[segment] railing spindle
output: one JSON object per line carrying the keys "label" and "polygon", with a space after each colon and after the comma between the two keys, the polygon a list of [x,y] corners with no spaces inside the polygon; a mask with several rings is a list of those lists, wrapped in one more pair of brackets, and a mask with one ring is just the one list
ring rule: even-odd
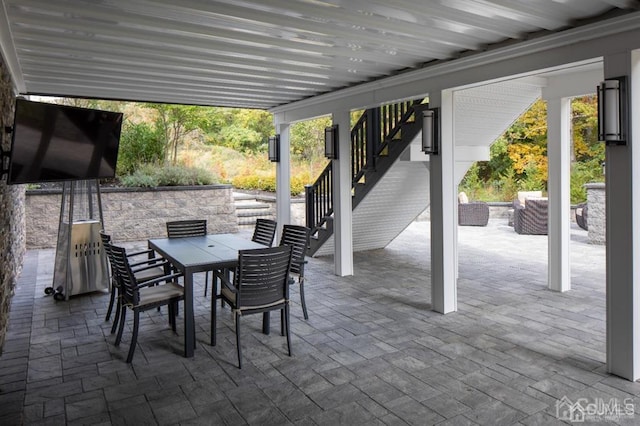
{"label": "railing spindle", "polygon": [[[419,104],[422,100],[413,100],[366,110],[359,119],[351,131],[351,140],[350,159],[352,182],[352,187],[357,184],[364,175],[366,170],[375,170],[375,160],[401,131],[402,124],[410,119],[413,112],[413,106]],[[305,186],[305,199],[307,206],[305,210],[307,226],[311,229],[314,235],[333,213],[332,189],[333,185],[332,174],[332,162],[330,162],[318,178],[314,184]]]}

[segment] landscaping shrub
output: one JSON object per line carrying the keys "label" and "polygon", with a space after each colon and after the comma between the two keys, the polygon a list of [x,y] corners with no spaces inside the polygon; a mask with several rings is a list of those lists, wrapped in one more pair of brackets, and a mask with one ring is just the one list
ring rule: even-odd
{"label": "landscaping shrub", "polygon": [[213,174],[207,170],[199,168],[191,168],[180,166],[157,166],[148,164],[141,167],[132,174],[124,177],[120,180],[123,186],[132,187],[175,186],[206,185],[217,183],[217,180]]}
{"label": "landscaping shrub", "polygon": [[159,186],[158,181],[155,176],[152,176],[146,173],[141,170],[138,170],[132,174],[122,177],[120,181],[123,186],[128,187],[154,187]]}
{"label": "landscaping shrub", "polygon": [[591,182],[601,182],[605,180],[602,171],[601,162],[597,159],[593,159],[586,162],[575,163],[572,169],[570,179],[570,193],[571,203],[576,204],[586,201],[587,195],[584,185]]}
{"label": "landscaping shrub", "polygon": [[155,130],[149,125],[145,123],[134,124],[130,122],[126,122],[123,127],[120,140],[117,167],[117,176],[123,176],[128,175],[134,172],[142,165],[146,164],[161,163],[164,157],[164,143]]}
{"label": "landscaping shrub", "polygon": [[[272,192],[276,192],[276,178],[275,174],[246,174],[242,175],[238,175],[231,180],[231,184],[237,189],[256,190]],[[290,180],[290,188],[292,196],[296,196],[304,194],[304,187],[309,181],[308,173],[303,173],[292,176]]]}

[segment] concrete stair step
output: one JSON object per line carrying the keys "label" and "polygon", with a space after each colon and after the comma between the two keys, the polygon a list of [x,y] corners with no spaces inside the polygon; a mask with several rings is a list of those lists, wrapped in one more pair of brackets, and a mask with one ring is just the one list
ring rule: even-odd
{"label": "concrete stair step", "polygon": [[261,218],[274,219],[274,214],[270,203],[260,201],[256,195],[247,193],[235,192],[233,194],[238,222],[238,227],[241,229],[254,228],[256,219]]}
{"label": "concrete stair step", "polygon": [[236,210],[237,209],[260,209],[267,208],[267,209],[271,206],[267,203],[261,202],[254,200],[243,200],[241,201],[235,201]]}

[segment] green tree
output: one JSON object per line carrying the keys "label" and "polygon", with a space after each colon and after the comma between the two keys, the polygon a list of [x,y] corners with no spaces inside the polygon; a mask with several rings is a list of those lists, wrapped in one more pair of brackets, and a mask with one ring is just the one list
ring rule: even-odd
{"label": "green tree", "polygon": [[253,149],[252,152],[266,152],[268,149],[268,138],[275,133],[272,114],[267,111],[252,109],[235,109],[234,122],[238,125],[242,126],[260,135],[260,144]]}
{"label": "green tree", "polygon": [[573,160],[582,162],[594,160],[604,161],[605,155],[605,145],[597,140],[597,96],[583,96],[585,97],[574,98],[571,103],[572,115],[572,131],[573,153]]}
{"label": "green tree", "polygon": [[245,127],[234,122],[234,123],[221,129],[217,136],[218,136],[219,140],[225,141],[220,145],[226,146],[240,152],[249,154],[258,151],[260,146],[263,145],[263,136],[259,133],[251,129]]}
{"label": "green tree", "polygon": [[322,117],[315,119],[299,122],[291,126],[290,135],[291,133],[291,148],[292,154],[295,158],[313,163],[322,158],[324,153],[324,129],[331,125],[331,117]]}
{"label": "green tree", "polygon": [[602,173],[602,165],[605,159],[605,144],[597,140],[597,96],[585,96],[572,99],[572,125],[573,157],[575,161],[572,165],[571,176],[571,203],[578,203],[586,200],[586,190],[584,186],[587,182],[602,181],[604,177]]}
{"label": "green tree", "polygon": [[273,117],[269,112],[261,110],[249,109],[227,108],[212,108],[209,115],[206,129],[207,135],[207,143],[228,147],[242,153],[253,154],[267,151],[268,137],[274,134]]}
{"label": "green tree", "polygon": [[65,105],[83,108],[87,108],[104,110],[108,111],[121,112],[124,108],[127,103],[122,101],[110,101],[93,99],[75,98],[60,98],[58,103]]}
{"label": "green tree", "polygon": [[177,162],[177,155],[180,144],[189,133],[206,126],[210,108],[198,106],[188,105],[158,104],[147,104],[147,107],[156,111],[156,119],[155,124],[157,129],[161,134],[165,144],[165,161],[175,165]]}
{"label": "green tree", "polygon": [[149,124],[143,122],[139,123],[133,123],[127,120],[123,126],[120,139],[119,152],[117,166],[117,172],[118,176],[129,175],[145,164],[159,164],[164,160],[165,154],[164,152],[165,146],[163,139]]}

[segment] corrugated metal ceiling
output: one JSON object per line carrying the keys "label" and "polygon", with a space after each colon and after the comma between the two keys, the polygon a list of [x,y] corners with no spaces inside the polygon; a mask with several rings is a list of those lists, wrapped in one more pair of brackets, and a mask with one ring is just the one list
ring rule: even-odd
{"label": "corrugated metal ceiling", "polygon": [[586,19],[598,19],[613,11],[637,10],[639,1],[630,0],[407,0],[215,0],[3,0],[0,17],[0,46],[20,91],[24,93],[254,108],[266,109],[420,67],[433,61],[454,59],[467,52],[479,51],[511,39],[521,40],[541,32],[556,31],[572,27]]}

